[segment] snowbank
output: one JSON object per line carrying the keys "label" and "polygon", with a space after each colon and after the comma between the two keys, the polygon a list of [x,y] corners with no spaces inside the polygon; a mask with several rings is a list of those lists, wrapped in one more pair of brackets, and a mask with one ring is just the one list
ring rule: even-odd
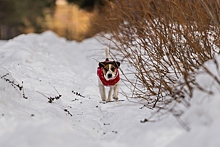
{"label": "snowbank", "polygon": [[[100,103],[100,99],[97,84],[96,67],[97,69],[97,60],[101,61],[105,59],[104,55],[103,46],[94,38],[86,40],[81,43],[67,41],[53,33],[49,31],[42,34],[35,34],[21,35],[0,45],[0,64],[1,62],[0,74],[0,146],[9,147],[47,147],[51,146],[56,147],[64,146],[117,147],[134,147],[132,146],[144,147],[148,146],[155,147],[186,146],[197,147],[209,147],[220,146],[218,139],[219,133],[219,117],[218,117],[220,101],[218,92],[214,95],[208,97],[199,91],[195,92],[192,106],[184,115],[181,119],[191,130],[187,133],[176,120],[173,116],[167,115],[166,119],[153,123],[141,123],[139,122],[150,115],[151,111],[147,109],[140,109],[140,105],[129,102],[121,95],[119,97],[122,101],[104,104]],[[197,78],[202,82],[204,78]],[[120,88],[124,88],[122,84]]]}
{"label": "snowbank", "polygon": [[[201,67],[196,78],[196,80],[203,89],[214,92],[213,93],[212,95],[211,95],[196,89],[193,94],[192,103],[191,101],[191,106],[182,117],[183,122],[190,128],[190,131],[184,133],[170,145],[168,146],[171,147],[177,147],[175,146],[182,147],[216,147],[220,146],[220,142],[219,138],[220,134],[220,119],[219,115],[220,111],[220,86],[213,77],[209,74]],[[215,63],[213,59],[205,63],[204,66],[211,71],[211,73],[215,76],[220,80],[220,71],[216,66],[216,62],[219,66],[220,64],[220,56],[215,57],[216,61]]]}

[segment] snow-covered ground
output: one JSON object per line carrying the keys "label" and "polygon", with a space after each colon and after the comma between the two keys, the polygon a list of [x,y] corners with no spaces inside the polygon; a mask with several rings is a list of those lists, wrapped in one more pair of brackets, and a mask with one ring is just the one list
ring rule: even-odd
{"label": "snow-covered ground", "polygon": [[[217,88],[216,93],[212,96],[208,96],[198,91],[195,92],[192,105],[186,112],[180,120],[191,129],[188,132],[184,130],[182,125],[172,116],[168,115],[160,121],[154,122],[140,123],[140,121],[149,116],[152,111],[147,109],[139,109],[143,106],[127,101],[121,94],[119,97],[122,101],[104,104],[100,103],[101,99],[98,92],[96,70],[98,64],[97,60],[101,61],[105,60],[103,46],[95,38],[88,39],[80,43],[67,41],[63,38],[60,38],[53,33],[49,31],[42,34],[35,34],[21,35],[13,39],[6,42],[0,41],[0,136],[0,147],[58,147],[62,146],[87,147],[144,147],[148,146],[153,147],[220,147],[220,117],[218,116],[220,112],[220,96],[219,92],[220,88],[215,85]],[[197,79],[202,82],[204,86],[210,87],[208,83],[211,78],[206,75],[200,75]],[[51,99],[52,103],[47,102]],[[122,89],[126,87],[121,85]],[[213,63],[207,62],[208,65]],[[123,63],[121,67],[123,70]]]}

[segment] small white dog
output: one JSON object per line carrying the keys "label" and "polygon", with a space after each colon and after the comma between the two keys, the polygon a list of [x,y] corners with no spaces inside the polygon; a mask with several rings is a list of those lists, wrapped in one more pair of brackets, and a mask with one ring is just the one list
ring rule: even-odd
{"label": "small white dog", "polygon": [[120,79],[119,73],[118,69],[120,65],[120,62],[113,61],[109,61],[110,56],[109,52],[109,48],[105,48],[106,60],[103,62],[99,62],[99,66],[97,70],[97,74],[99,78],[98,79],[98,84],[100,93],[102,100],[102,101],[106,101],[105,86],[110,87],[107,100],[108,102],[111,101],[112,95],[112,91],[113,93],[113,99],[118,100],[119,81]]}

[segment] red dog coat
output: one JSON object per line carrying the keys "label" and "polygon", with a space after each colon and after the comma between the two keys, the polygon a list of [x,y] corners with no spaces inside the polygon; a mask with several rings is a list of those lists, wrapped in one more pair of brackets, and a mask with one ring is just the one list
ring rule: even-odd
{"label": "red dog coat", "polygon": [[114,86],[120,79],[119,73],[117,68],[116,70],[116,77],[114,79],[108,80],[105,79],[104,74],[102,71],[102,69],[103,68],[99,67],[97,69],[97,74],[99,78],[104,86]]}

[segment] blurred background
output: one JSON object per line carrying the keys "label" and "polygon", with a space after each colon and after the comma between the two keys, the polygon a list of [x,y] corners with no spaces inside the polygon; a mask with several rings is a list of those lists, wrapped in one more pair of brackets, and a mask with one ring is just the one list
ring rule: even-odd
{"label": "blurred background", "polygon": [[0,0],[0,40],[7,40],[12,38],[20,34],[31,33],[39,33],[43,32],[47,30],[52,30],[60,36],[62,36],[70,40],[74,40],[81,41],[86,38],[93,36],[101,30],[95,28],[93,25],[93,21],[97,16],[100,12],[98,7],[104,5],[102,0],[34,0],[36,1],[30,0]]}

